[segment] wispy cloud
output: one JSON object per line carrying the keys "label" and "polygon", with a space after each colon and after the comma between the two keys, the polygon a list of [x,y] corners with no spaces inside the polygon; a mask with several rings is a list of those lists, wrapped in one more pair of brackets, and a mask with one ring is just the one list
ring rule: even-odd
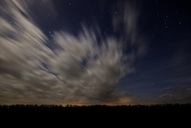
{"label": "wispy cloud", "polygon": [[[29,6],[35,1],[20,1],[17,0],[13,1],[1,1],[1,10],[2,14],[0,18],[0,85],[0,104],[30,103],[36,104],[43,103],[49,103],[66,104],[70,103],[83,104],[129,104],[132,98],[127,95],[125,95],[116,89],[116,85],[120,78],[126,74],[131,73],[134,69],[131,64],[132,63],[131,54],[124,56],[122,52],[122,40],[114,37],[107,37],[101,41],[101,45],[98,45],[98,41],[95,32],[89,28],[85,27],[75,36],[63,30],[61,31],[54,31],[51,40],[47,37],[37,25],[33,21],[31,13],[29,13]],[[131,43],[140,46],[134,42],[136,42],[137,35],[136,31],[137,11],[129,5],[122,20],[126,24],[125,31]],[[58,48],[52,50],[44,44],[48,42],[56,44]],[[124,63],[125,58],[129,60]]]}
{"label": "wispy cloud", "polygon": [[172,87],[174,88],[170,88],[165,90],[160,93],[162,94],[160,94],[151,101],[149,101],[153,103],[168,104],[173,104],[177,103],[182,104],[180,103],[184,104],[187,103],[191,103],[191,88],[189,87]]}
{"label": "wispy cloud", "polygon": [[113,23],[114,29],[116,33],[120,33],[122,40],[124,40],[128,43],[126,44],[132,48],[132,50],[133,58],[140,57],[146,54],[148,45],[145,39],[139,32],[138,26],[139,22],[141,22],[139,18],[140,12],[140,6],[141,6],[140,2],[139,2],[135,0],[131,0],[127,2],[121,1],[119,1],[118,6],[118,15],[117,15],[113,17]]}

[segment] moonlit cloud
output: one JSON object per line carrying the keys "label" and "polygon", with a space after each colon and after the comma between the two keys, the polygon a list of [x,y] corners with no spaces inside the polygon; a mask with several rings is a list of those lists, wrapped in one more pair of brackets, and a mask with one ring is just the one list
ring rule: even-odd
{"label": "moonlit cloud", "polygon": [[113,17],[113,21],[114,31],[115,29],[116,33],[120,33],[122,39],[126,41],[128,46],[129,46],[133,49],[131,54],[134,60],[136,57],[140,57],[146,54],[147,52],[147,48],[148,46],[146,41],[140,33],[139,34],[138,27],[138,23],[141,22],[139,18],[139,6],[140,6],[136,0],[131,1],[131,0],[125,3],[121,1],[120,1],[118,5],[118,15],[117,15]]}
{"label": "moonlit cloud", "polygon": [[[87,27],[85,27],[75,36],[63,30],[59,31],[52,31],[52,39],[49,39],[35,23],[29,9],[30,5],[34,4],[34,1],[21,1],[17,0],[13,1],[7,1],[3,0],[1,5],[0,30],[0,104],[8,104],[25,103],[40,104],[44,103],[51,104],[68,104],[72,103],[77,104],[126,104],[131,103],[131,97],[120,92],[116,87],[119,80],[122,77],[126,74],[131,73],[134,69],[131,64],[131,54],[123,56],[121,39],[115,38],[115,36],[106,38],[100,41],[97,40],[97,36],[95,32]],[[129,41],[133,44],[140,45],[135,43],[137,35],[136,32],[136,27],[137,13],[132,7],[124,12],[125,15],[123,21],[126,25],[125,32],[129,37]],[[47,42],[56,44],[57,47],[53,50],[45,45]]]}

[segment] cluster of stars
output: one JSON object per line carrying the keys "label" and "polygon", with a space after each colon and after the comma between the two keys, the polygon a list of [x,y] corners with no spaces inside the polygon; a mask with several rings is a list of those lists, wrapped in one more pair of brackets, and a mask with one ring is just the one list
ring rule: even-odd
{"label": "cluster of stars", "polygon": [[167,23],[168,14],[167,16],[166,14],[164,22],[165,28],[166,30],[168,28]]}
{"label": "cluster of stars", "polygon": [[[158,2],[160,1],[156,0],[154,2],[154,4],[156,7],[156,11],[155,16],[157,16],[158,22],[161,22],[163,33],[165,35],[167,34],[167,30],[171,29],[170,28],[169,25],[173,24],[182,25],[182,22],[180,18],[178,18],[180,16],[179,12],[178,10],[174,11],[174,13],[172,12],[163,11],[163,9],[159,8],[159,5],[163,4]],[[177,17],[178,19],[176,20],[178,21],[174,21],[170,20],[174,17]],[[175,15],[173,14],[175,13]]]}

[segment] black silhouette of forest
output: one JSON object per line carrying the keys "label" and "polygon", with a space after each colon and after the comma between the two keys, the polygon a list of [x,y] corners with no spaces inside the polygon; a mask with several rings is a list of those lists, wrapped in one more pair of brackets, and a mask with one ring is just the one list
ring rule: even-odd
{"label": "black silhouette of forest", "polygon": [[86,106],[68,105],[64,106],[60,105],[22,105],[18,104],[16,105],[0,105],[0,113],[11,112],[19,112],[32,113],[39,112],[37,113],[45,112],[52,113],[50,112],[57,113],[55,112],[61,113],[80,112],[101,113],[99,112],[104,113],[109,112],[123,114],[128,113],[128,114],[132,113],[136,114],[137,113],[151,113],[160,114],[160,113],[164,114],[183,113],[187,114],[191,112],[191,104],[165,104],[147,105],[122,105],[116,106],[98,105]]}
{"label": "black silhouette of forest", "polygon": [[[79,120],[80,120],[81,125],[87,124],[84,122],[90,122],[90,124],[98,124],[102,123],[109,124],[120,122],[118,125],[121,124],[128,125],[126,124],[132,123],[135,125],[143,125],[139,122],[143,122],[147,124],[153,124],[152,121],[156,125],[162,124],[162,125],[167,123],[170,124],[176,124],[176,123],[185,124],[190,124],[191,104],[159,104],[155,105],[132,105],[112,106],[100,105],[86,106],[68,105],[64,106],[60,105],[0,105],[0,117],[4,119],[5,121],[10,120],[20,119],[27,121],[29,125],[30,123],[38,121],[41,123],[43,119],[45,124],[52,122],[52,120],[56,120],[56,122],[64,123],[68,123],[72,125],[78,124]],[[138,123],[133,123],[135,121]],[[180,119],[182,122],[180,123]],[[73,122],[72,124],[69,122]],[[21,122],[16,122],[19,123]]]}

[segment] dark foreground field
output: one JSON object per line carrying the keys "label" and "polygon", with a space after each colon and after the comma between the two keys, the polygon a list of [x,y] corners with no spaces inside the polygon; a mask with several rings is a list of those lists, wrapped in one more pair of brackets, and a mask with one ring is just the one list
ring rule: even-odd
{"label": "dark foreground field", "polygon": [[101,114],[107,113],[124,114],[167,114],[179,113],[180,114],[185,114],[185,115],[191,112],[191,104],[167,104],[163,105],[142,105],[116,106],[95,105],[93,106],[82,106],[68,105],[64,106],[60,105],[9,105],[11,106],[5,105],[1,105],[0,108],[0,113],[5,113],[10,112],[23,114],[21,113],[60,113],[64,114],[71,113],[81,113],[88,114],[90,113]]}
{"label": "dark foreground field", "polygon": [[[94,106],[74,106],[68,105],[64,107],[60,105],[61,106],[51,105],[20,105],[4,106],[0,106],[0,111],[1,123],[3,118],[6,122],[11,119],[14,120],[25,120],[25,122],[30,122],[27,124],[32,124],[37,121],[41,123],[46,124],[51,123],[54,119],[58,123],[68,123],[71,125],[86,125],[87,122],[94,126],[102,123],[110,125],[115,124],[126,125],[130,124],[137,125],[150,125],[153,127],[160,125],[160,126],[167,123],[171,125],[175,125],[175,124],[179,123],[182,128],[186,124],[190,125],[191,109],[191,104],[177,104],[173,105],[167,104],[169,105],[150,105],[144,106],[146,105],[124,106],[102,106],[98,105]],[[17,122],[18,124],[23,123],[21,122]],[[119,121],[121,123],[115,123]]]}

